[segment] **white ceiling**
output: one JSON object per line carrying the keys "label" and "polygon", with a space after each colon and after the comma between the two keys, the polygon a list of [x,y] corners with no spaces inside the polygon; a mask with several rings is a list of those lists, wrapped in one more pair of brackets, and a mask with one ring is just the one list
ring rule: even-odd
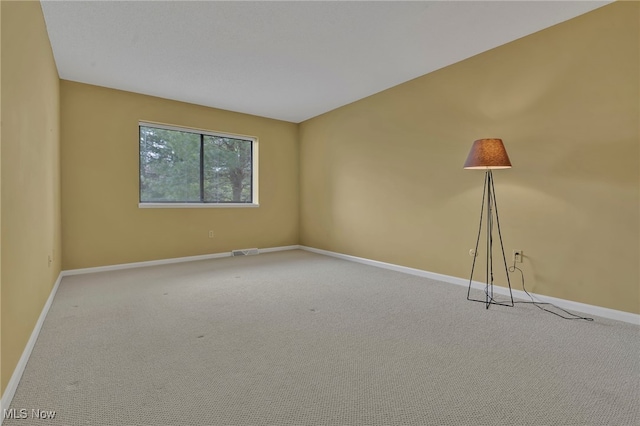
{"label": "white ceiling", "polygon": [[605,5],[611,1],[389,1],[322,2],[228,1],[125,1],[42,1],[42,7],[60,78],[293,122],[302,121]]}

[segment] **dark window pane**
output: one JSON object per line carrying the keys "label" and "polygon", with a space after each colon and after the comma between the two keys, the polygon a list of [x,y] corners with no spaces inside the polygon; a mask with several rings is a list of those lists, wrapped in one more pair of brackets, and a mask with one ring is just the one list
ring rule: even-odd
{"label": "dark window pane", "polygon": [[140,194],[141,202],[200,202],[200,135],[192,133],[140,126]]}
{"label": "dark window pane", "polygon": [[252,203],[252,142],[247,140],[204,135],[204,202],[210,202],[225,203],[229,202],[240,203]]}

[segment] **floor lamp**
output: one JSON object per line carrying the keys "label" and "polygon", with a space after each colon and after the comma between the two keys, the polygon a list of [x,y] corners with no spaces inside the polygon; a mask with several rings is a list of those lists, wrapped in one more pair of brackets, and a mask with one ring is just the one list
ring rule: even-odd
{"label": "floor lamp", "polygon": [[[474,142],[464,165],[464,169],[480,169],[485,170],[484,188],[479,227],[467,296],[467,300],[485,303],[486,310],[491,304],[514,307],[514,304],[507,263],[502,238],[496,201],[492,169],[499,169],[512,168],[511,163],[501,139],[491,138],[493,139],[479,139]],[[493,296],[494,273],[493,266],[493,234],[494,224],[497,228],[510,297],[510,303],[496,301]],[[479,243],[483,225],[483,217],[486,213],[486,260],[485,295],[484,300],[471,298],[471,290]]]}

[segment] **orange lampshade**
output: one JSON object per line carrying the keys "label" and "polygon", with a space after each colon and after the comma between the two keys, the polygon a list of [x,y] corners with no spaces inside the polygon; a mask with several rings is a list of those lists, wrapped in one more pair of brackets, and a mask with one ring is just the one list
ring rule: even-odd
{"label": "orange lampshade", "polygon": [[481,139],[474,141],[470,152],[464,165],[464,169],[498,169],[511,168],[512,166],[509,158],[501,139],[493,138],[488,139]]}

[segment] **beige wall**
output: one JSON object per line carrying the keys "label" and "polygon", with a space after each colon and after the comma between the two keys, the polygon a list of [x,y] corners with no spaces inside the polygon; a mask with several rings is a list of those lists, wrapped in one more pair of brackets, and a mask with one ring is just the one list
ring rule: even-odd
{"label": "beige wall", "polygon": [[[63,266],[64,270],[223,252],[250,247],[262,248],[297,244],[299,239],[298,201],[298,158],[297,125],[285,122],[72,82],[62,80],[61,85],[61,131]],[[138,209],[138,120],[143,120],[229,133],[259,137],[259,208]],[[214,239],[208,238],[208,230],[214,230]]]}
{"label": "beige wall", "polygon": [[[473,140],[484,137],[503,137],[514,168],[494,172],[503,235],[509,259],[512,249],[524,249],[527,287],[532,292],[640,314],[639,283],[639,63],[639,3],[616,3],[301,123],[300,131],[301,219],[301,244],[468,279],[472,262],[467,251],[475,245],[482,191],[483,172],[461,169]],[[519,278],[513,287],[521,289]]]}
{"label": "beige wall", "polygon": [[[3,392],[23,351],[60,271],[60,250],[59,123],[59,80],[39,2],[1,2],[1,45],[2,67],[1,82],[2,144],[0,153],[1,161],[1,272],[1,373],[0,386]],[[50,265],[48,257],[54,258]]]}

